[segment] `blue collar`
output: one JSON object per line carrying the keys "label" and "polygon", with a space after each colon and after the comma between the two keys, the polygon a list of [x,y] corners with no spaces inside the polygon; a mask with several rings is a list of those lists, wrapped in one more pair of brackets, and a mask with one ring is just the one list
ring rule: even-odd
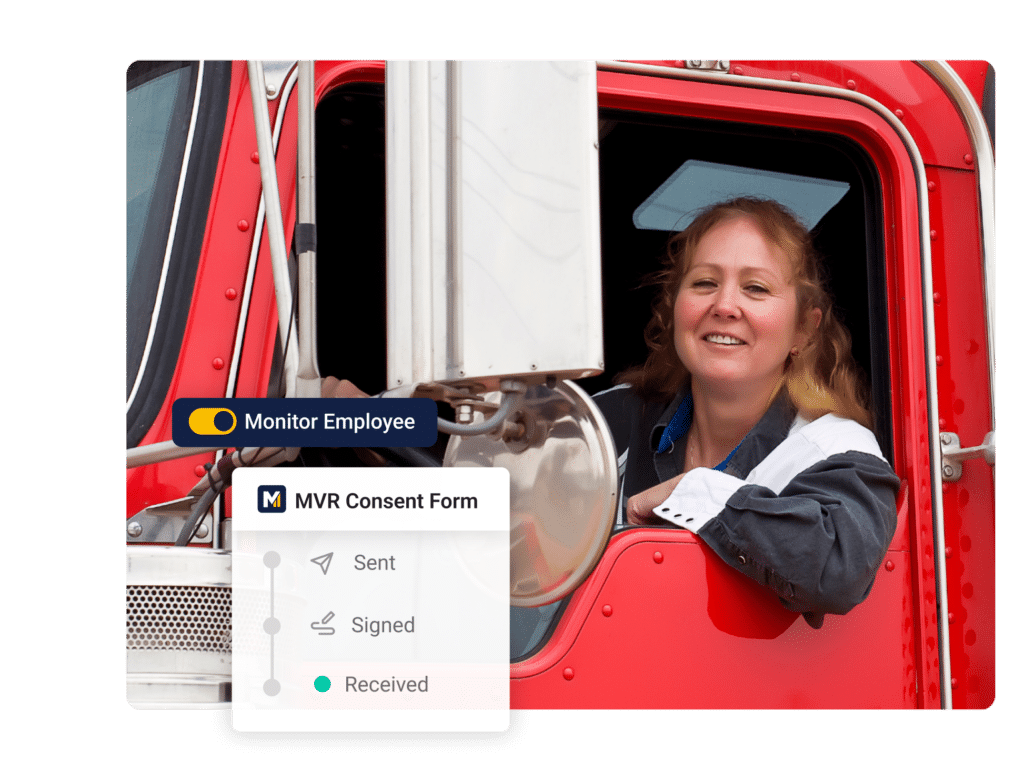
{"label": "blue collar", "polygon": [[[672,449],[676,441],[688,433],[692,423],[693,411],[693,395],[688,393],[683,399],[669,423],[663,431],[656,454],[661,454]],[[742,441],[735,447],[724,460],[713,469],[717,471],[724,471],[733,456],[743,442]]]}

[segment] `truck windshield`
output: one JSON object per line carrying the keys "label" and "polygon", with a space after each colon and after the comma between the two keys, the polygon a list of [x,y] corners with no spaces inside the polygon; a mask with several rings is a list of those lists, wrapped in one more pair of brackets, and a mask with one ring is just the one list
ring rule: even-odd
{"label": "truck windshield", "polygon": [[194,66],[187,62],[137,62],[128,69],[127,77],[127,393],[131,393],[144,353],[154,311],[169,240],[173,236],[171,226],[191,115],[195,81]]}

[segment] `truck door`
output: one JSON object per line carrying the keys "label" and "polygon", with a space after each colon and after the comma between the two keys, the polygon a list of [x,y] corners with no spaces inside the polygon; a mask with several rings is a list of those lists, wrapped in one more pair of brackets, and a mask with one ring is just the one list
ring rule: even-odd
{"label": "truck door", "polygon": [[[816,82],[858,83],[879,100],[850,87],[803,86],[777,79],[779,72],[744,64],[744,77],[608,64],[600,74],[602,210],[606,346],[609,372],[640,361],[643,355],[622,338],[635,334],[649,298],[616,287],[635,286],[642,268],[625,256],[655,260],[665,236],[638,228],[638,207],[688,163],[739,167],[750,173],[799,175],[844,183],[849,189],[814,229],[816,245],[826,256],[833,291],[855,342],[854,354],[870,377],[875,429],[884,452],[901,478],[898,529],[868,600],[845,616],[828,616],[823,630],[814,632],[763,589],[734,574],[695,538],[682,532],[627,527],[613,537],[596,571],[566,604],[542,618],[525,619],[519,661],[513,664],[513,704],[524,707],[937,707],[944,702],[942,674],[944,602],[936,567],[937,440],[933,371],[950,363],[929,350],[930,306],[943,291],[928,288],[935,223],[928,224],[936,174],[944,184],[962,170],[927,169],[918,145],[932,142],[956,118],[945,99],[942,115],[925,116],[907,131],[886,92],[910,81],[920,93],[933,93],[934,83],[918,65],[865,66],[858,71],[833,63],[813,72]],[[971,334],[960,342],[957,357],[974,356],[979,381],[986,382],[978,259],[965,261],[975,266],[958,305],[975,308]],[[977,225],[959,226],[961,240],[977,240]],[[959,195],[973,196],[974,181],[963,176]],[[972,626],[963,638],[978,645],[982,628]],[[959,532],[961,523],[946,519],[945,533]],[[973,586],[964,582],[959,593],[971,597]],[[979,694],[985,688],[979,675],[973,685]]]}

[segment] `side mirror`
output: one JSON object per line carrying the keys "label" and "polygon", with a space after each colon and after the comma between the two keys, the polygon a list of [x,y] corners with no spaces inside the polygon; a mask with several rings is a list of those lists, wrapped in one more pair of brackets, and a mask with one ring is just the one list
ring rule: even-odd
{"label": "side mirror", "polygon": [[[507,422],[504,440],[492,434],[451,438],[444,460],[445,467],[504,467],[510,472],[510,605],[535,608],[564,598],[583,582],[599,561],[612,530],[618,505],[617,458],[609,429],[593,401],[574,383],[564,382],[551,389],[543,385],[531,386]],[[500,395],[491,393],[486,400],[496,404]]]}

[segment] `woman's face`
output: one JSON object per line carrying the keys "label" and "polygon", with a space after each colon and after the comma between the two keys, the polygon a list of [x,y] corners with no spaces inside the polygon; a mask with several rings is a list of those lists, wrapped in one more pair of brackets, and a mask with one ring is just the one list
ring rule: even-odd
{"label": "woman's face", "polygon": [[807,335],[799,331],[796,291],[791,281],[789,263],[779,249],[766,241],[755,223],[747,217],[740,216],[722,222],[709,231],[697,245],[691,266],[683,277],[674,308],[674,341],[677,354],[691,374],[694,389],[706,389],[723,394],[768,400],[779,381],[791,349],[806,346]]}

